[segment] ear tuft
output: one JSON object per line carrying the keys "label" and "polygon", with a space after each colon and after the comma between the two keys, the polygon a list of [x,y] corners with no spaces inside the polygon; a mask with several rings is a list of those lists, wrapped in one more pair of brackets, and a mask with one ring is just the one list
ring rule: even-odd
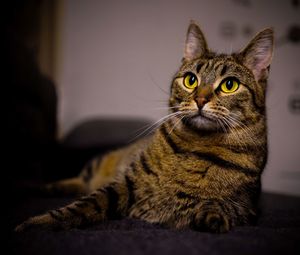
{"label": "ear tuft", "polygon": [[190,23],[187,33],[184,55],[184,60],[189,61],[199,58],[205,54],[208,50],[206,41],[204,36],[201,30],[197,24],[192,20]]}
{"label": "ear tuft", "polygon": [[274,34],[273,29],[267,28],[256,35],[250,42],[245,49],[240,52],[240,54],[242,57],[243,64],[252,71],[256,80],[257,81],[268,78],[268,69],[271,63],[272,58],[273,54],[274,42]]}

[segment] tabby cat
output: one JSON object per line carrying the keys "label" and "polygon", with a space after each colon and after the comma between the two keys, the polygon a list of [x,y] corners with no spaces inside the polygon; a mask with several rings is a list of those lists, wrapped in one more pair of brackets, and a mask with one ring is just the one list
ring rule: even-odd
{"label": "tabby cat", "polygon": [[176,228],[188,228],[219,233],[228,231],[234,226],[251,223],[257,213],[257,201],[260,193],[262,172],[266,163],[267,153],[267,136],[265,102],[266,86],[273,49],[273,29],[266,29],[257,34],[243,50],[238,53],[228,54],[218,54],[210,51],[202,32],[195,22],[191,22],[188,29],[183,61],[173,80],[169,102],[170,113],[151,135],[136,142],[127,147],[109,153],[103,157],[92,160],[78,177],[48,185],[48,189],[58,189],[85,194],[86,195],[66,206],[29,219],[17,227],[15,231],[22,231],[28,228],[40,226],[51,229],[67,229],[95,224],[108,219],[114,219],[127,216]]}

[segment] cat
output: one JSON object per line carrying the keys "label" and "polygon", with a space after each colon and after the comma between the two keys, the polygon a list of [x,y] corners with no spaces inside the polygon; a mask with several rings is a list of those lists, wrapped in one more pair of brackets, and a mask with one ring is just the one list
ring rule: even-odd
{"label": "cat", "polygon": [[257,216],[257,204],[261,189],[261,175],[267,161],[267,134],[265,101],[267,81],[273,53],[273,30],[268,28],[258,33],[243,50],[237,53],[227,54],[218,54],[209,50],[205,37],[197,24],[192,20],[188,28],[182,63],[172,82],[169,103],[169,113],[152,135],[145,137],[126,147],[111,152],[101,158],[96,158],[89,163],[78,177],[47,185],[49,190],[54,189],[76,192],[85,195],[67,206],[30,218],[20,225],[14,230],[21,231],[34,227],[42,227],[50,229],[67,229],[92,225],[110,219],[125,217],[135,218],[177,229],[188,228],[216,233],[228,232],[232,227],[251,223]]}

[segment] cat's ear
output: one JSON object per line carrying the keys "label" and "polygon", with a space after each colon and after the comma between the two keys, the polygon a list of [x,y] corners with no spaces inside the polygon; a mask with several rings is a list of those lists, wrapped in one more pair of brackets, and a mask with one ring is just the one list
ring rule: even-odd
{"label": "cat's ear", "polygon": [[273,29],[267,28],[256,35],[244,49],[240,53],[241,58],[242,56],[242,61],[244,65],[252,71],[256,80],[257,81],[268,78],[269,65],[270,66],[273,54],[274,42],[274,34]]}
{"label": "cat's ear", "polygon": [[193,21],[191,21],[187,32],[184,55],[184,61],[190,61],[199,58],[205,54],[208,50],[207,44],[204,36],[198,25]]}

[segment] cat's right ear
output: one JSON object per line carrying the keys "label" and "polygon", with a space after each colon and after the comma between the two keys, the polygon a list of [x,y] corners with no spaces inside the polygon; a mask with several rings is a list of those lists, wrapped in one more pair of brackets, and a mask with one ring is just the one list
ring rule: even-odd
{"label": "cat's right ear", "polygon": [[208,50],[207,44],[204,36],[201,30],[197,24],[193,21],[191,21],[188,29],[186,41],[185,46],[184,57],[183,61],[190,61],[199,58],[205,54]]}
{"label": "cat's right ear", "polygon": [[274,34],[273,29],[267,28],[256,35],[245,48],[240,53],[241,58],[242,56],[242,61],[244,65],[252,71],[257,82],[261,79],[266,79],[268,75],[269,71],[269,66],[270,66],[273,54],[274,42]]}

